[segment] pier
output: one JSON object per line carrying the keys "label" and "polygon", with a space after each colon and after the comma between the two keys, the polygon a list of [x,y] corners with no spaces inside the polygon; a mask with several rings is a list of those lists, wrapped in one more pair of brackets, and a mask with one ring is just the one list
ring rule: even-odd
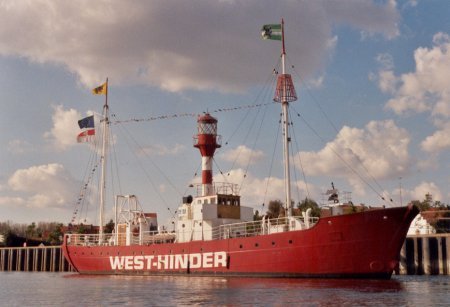
{"label": "pier", "polygon": [[450,275],[450,234],[436,234],[422,235],[408,236],[405,241],[401,250],[400,257],[400,264],[398,272],[401,275]]}
{"label": "pier", "polygon": [[64,258],[62,250],[60,246],[39,246],[35,247],[10,247],[0,248],[0,271],[14,271],[37,272],[69,272],[74,271],[70,264]]}

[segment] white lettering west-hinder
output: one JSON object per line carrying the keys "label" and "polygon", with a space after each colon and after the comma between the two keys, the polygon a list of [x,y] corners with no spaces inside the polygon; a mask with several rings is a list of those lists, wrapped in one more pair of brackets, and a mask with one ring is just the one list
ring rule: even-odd
{"label": "white lettering west-hinder", "polygon": [[183,269],[187,269],[189,265],[189,269],[204,268],[209,268],[226,267],[227,255],[223,250],[219,252],[214,252],[200,253],[167,255],[147,256],[142,255],[134,256],[111,256],[109,257],[111,269],[116,270],[160,270]]}

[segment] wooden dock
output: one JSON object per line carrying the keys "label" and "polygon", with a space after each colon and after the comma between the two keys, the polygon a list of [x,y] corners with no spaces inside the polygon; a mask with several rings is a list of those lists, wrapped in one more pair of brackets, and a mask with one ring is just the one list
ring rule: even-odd
{"label": "wooden dock", "polygon": [[436,234],[424,235],[408,236],[401,250],[400,257],[399,275],[450,275],[450,234],[446,234]]}
{"label": "wooden dock", "polygon": [[74,270],[69,263],[64,258],[62,250],[60,246],[40,246],[36,247],[10,247],[0,248],[0,271],[9,271],[42,272],[70,272]]}

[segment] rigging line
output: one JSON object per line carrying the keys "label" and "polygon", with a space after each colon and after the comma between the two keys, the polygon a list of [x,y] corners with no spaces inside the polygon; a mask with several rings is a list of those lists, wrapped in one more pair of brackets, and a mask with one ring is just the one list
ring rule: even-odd
{"label": "rigging line", "polygon": [[[242,143],[245,144],[247,143],[247,140],[249,136],[252,131],[257,119],[259,114],[261,110],[261,106],[266,106],[270,104],[272,104],[275,102],[270,102],[272,103],[260,104],[260,107],[258,107],[256,114],[253,119],[249,129],[248,129],[246,134]],[[234,160],[230,169],[233,169],[237,162],[237,161],[241,154],[244,148],[242,147],[241,146]],[[268,87],[266,87],[265,94],[265,99],[268,95]],[[264,115],[265,117],[265,112],[267,111],[264,111]],[[228,174],[229,176],[229,171]]]}
{"label": "rigging line", "polygon": [[[185,117],[195,117],[199,115],[196,113],[183,113],[181,114],[176,114],[156,116],[147,118],[122,120],[118,119],[110,122],[113,124],[118,124],[134,122],[152,121],[159,120],[171,119]],[[215,109],[217,110],[207,111],[211,114],[214,113],[234,111],[238,110],[249,109],[258,107],[271,104],[273,103],[271,102],[272,103],[255,104],[240,106]],[[116,115],[112,113],[112,117],[116,117]]]}
{"label": "rigging line", "polygon": [[91,181],[98,166],[98,162],[96,160],[97,155],[94,149],[89,156],[87,166],[83,177],[82,184],[79,195],[74,207],[74,211],[73,215],[72,220],[76,220],[75,219],[78,214],[78,210],[82,215],[81,211],[83,210],[85,202],[86,202],[89,195],[90,188],[89,187]]}
{"label": "rigging line", "polygon": [[[304,85],[307,92],[309,94],[313,101],[319,109],[324,117],[325,117],[330,125],[334,129],[336,133],[340,133],[339,132],[332,120],[331,120],[323,109],[321,105],[312,92],[308,86],[307,83],[295,69],[294,65],[292,65],[289,58],[288,57],[288,61],[296,75]],[[374,184],[381,190],[385,190],[384,189],[370,172],[361,161],[359,161],[361,165]],[[391,202],[393,202],[394,201],[390,198]]]}
{"label": "rigging line", "polygon": [[[108,130],[111,132],[109,136],[110,141],[109,144],[111,144],[111,148],[113,153],[114,160],[114,164],[118,185],[119,190],[119,194],[122,194],[122,187],[119,172],[118,161],[117,157],[117,153],[115,143],[113,137],[112,129]],[[112,161],[111,162],[111,174],[113,174],[113,170]],[[114,176],[110,176],[113,178],[114,178]],[[114,189],[114,184],[113,186],[113,191]],[[115,193],[112,194],[115,195]]]}
{"label": "rigging line", "polygon": [[74,211],[79,206],[82,200],[85,193],[86,187],[89,180],[89,173],[90,175],[89,169],[92,169],[91,162],[90,160],[92,159],[90,156],[89,161],[85,169],[83,176],[82,184],[79,191],[77,200],[76,201],[74,205]]}
{"label": "rigging line", "polygon": [[[195,117],[199,114],[195,113],[182,113],[180,114],[173,114],[167,115],[153,116],[146,118],[135,118],[124,120],[118,120],[110,121],[110,123],[115,124],[134,122],[151,121],[157,120],[170,119],[184,117]],[[275,103],[273,102],[269,103],[257,104],[253,104],[241,106],[215,109],[217,110],[207,111],[211,114],[212,113],[225,112],[245,109],[249,109],[267,105]],[[259,97],[264,90],[268,88],[268,84],[273,83],[277,79],[273,76],[279,73],[277,70],[279,67],[281,62],[281,58],[279,58],[275,67],[270,75],[265,82],[263,89],[257,96],[254,101],[258,101]],[[113,113],[111,117],[116,117]]]}
{"label": "rigging line", "polygon": [[263,204],[262,205],[264,206],[266,200],[268,189],[269,183],[272,176],[272,170],[275,156],[277,148],[278,141],[280,133],[282,119],[282,115],[280,112],[280,115],[277,133],[276,135],[275,144],[273,150],[269,171],[269,175],[267,179],[266,184],[263,200]]}
{"label": "rigging line", "polygon": [[[295,184],[295,189],[297,193],[298,200],[300,203],[301,198],[300,197],[300,193],[298,185],[297,171],[296,170],[294,156],[289,155],[288,160],[289,158],[291,162],[292,160],[292,165],[294,165],[293,172],[296,185]],[[295,135],[293,127],[293,123],[292,121],[290,112],[287,112],[288,116],[287,120],[288,122],[288,126],[290,126],[292,128],[288,131],[291,131],[294,136],[294,140],[295,139]],[[293,148],[292,142],[288,142],[289,149],[289,153],[293,153]],[[290,106],[288,103],[287,108],[291,107]],[[289,137],[290,138],[291,138],[290,134]]]}
{"label": "rigging line", "polygon": [[[212,160],[214,164],[217,168],[222,176],[224,181],[228,184],[229,183],[226,177],[218,164],[214,158],[213,156],[212,159]],[[229,172],[228,175],[229,177]]]}
{"label": "rigging line", "polygon": [[[114,158],[113,156],[112,158],[111,155],[113,151],[115,155],[115,152],[111,145],[112,145],[111,138],[112,140],[112,133],[109,129],[107,145],[109,155],[111,158],[112,159],[108,159],[108,164],[111,174],[109,177],[111,181],[111,196],[112,194],[114,199],[114,195],[118,195],[117,194],[115,191],[115,178],[113,166],[113,159],[117,164],[117,158],[114,154]],[[117,172],[117,178],[119,182],[119,175]],[[119,194],[121,191],[119,187],[119,189]]]}
{"label": "rigging line", "polygon": [[[254,102],[258,101],[258,100],[260,96],[266,97],[269,90],[269,88],[273,88],[273,86],[268,86],[270,85],[274,85],[276,80],[275,74],[276,70],[280,65],[281,61],[281,59],[279,59],[277,64],[273,71],[269,76],[265,82],[263,87],[254,100]],[[226,140],[225,145],[227,145],[237,132],[240,128],[249,114],[251,108],[246,108],[248,109],[245,115],[232,133],[230,137]],[[267,105],[270,103],[267,103],[263,105]],[[275,102],[271,102],[270,104],[274,103]]]}
{"label": "rigging line", "polygon": [[[246,134],[242,143],[245,144],[246,144],[248,138],[251,132],[256,121],[257,117],[261,110],[261,108],[258,108],[256,113],[255,117],[254,117],[249,129],[248,129]],[[237,162],[244,148],[243,147],[239,147],[238,146],[239,150],[230,168],[230,170],[233,169]],[[229,171],[228,174],[229,176]]]}
{"label": "rigging line", "polygon": [[[120,125],[121,128],[128,136],[134,143],[137,148],[147,157],[152,164],[165,179],[169,184],[179,195],[179,196],[183,196],[182,195],[176,187],[167,176],[158,166],[153,160],[143,147],[139,145],[139,144],[129,131],[123,126],[125,125]],[[133,154],[135,155],[137,161],[139,162],[139,160],[136,156],[134,152]],[[126,141],[128,145],[129,145],[128,141]],[[145,171],[143,167],[144,173]]]}
{"label": "rigging line", "polygon": [[[306,175],[301,158],[300,151],[300,147],[297,141],[297,138],[295,134],[295,129],[292,128],[291,130],[294,137],[294,140],[296,148],[299,164],[302,172],[303,178],[305,185],[306,192],[308,196],[309,199],[311,199],[311,196],[309,190],[308,183],[306,177]],[[296,177],[295,167],[294,169],[294,174]],[[291,122],[292,127],[293,127],[293,123]],[[300,201],[300,196],[299,199]]]}
{"label": "rigging line", "polygon": [[264,108],[264,109],[259,127],[258,131],[257,129],[257,134],[254,140],[253,145],[251,149],[251,153],[247,163],[246,168],[244,173],[244,177],[241,182],[241,184],[238,190],[240,193],[240,189],[241,191],[245,179],[247,175],[250,164],[251,159],[252,160],[254,153],[255,148],[261,132],[263,123],[264,123],[264,119],[267,112],[267,108]]}
{"label": "rigging line", "polygon": [[[75,207],[75,211],[82,209],[89,193],[90,189],[88,189],[92,177],[98,165],[97,163],[93,168],[92,167],[90,167],[91,164],[89,164],[89,169],[90,168],[92,168],[92,170],[90,174],[87,179],[88,180],[83,181],[83,184],[80,190],[80,193],[77,200]],[[81,205],[81,209],[80,207]]]}
{"label": "rigging line", "polygon": [[[155,184],[152,180],[150,176],[143,166],[139,159],[137,157],[135,153],[131,149],[131,145],[128,141],[128,138],[125,137],[124,139],[128,146],[128,147],[135,158],[141,169],[152,186],[154,190],[166,207],[168,207],[167,203],[157,188]],[[120,125],[121,128],[135,144],[139,149],[142,152],[148,157],[148,156],[143,148],[137,144],[133,137],[130,134],[123,126],[124,125]],[[162,172],[161,171],[151,159],[150,160],[155,168],[160,172]],[[173,187],[172,182],[168,181],[171,186]],[[162,175],[166,178],[164,174]],[[178,190],[174,189],[178,192],[179,194]]]}
{"label": "rigging line", "polygon": [[319,109],[324,117],[325,117],[330,125],[334,129],[337,134],[338,132],[338,130],[335,125],[325,112],[319,102],[312,93],[312,92],[308,86],[307,83],[296,70],[294,65],[292,64],[291,63],[289,57],[286,57],[294,72],[304,86],[307,92],[311,97],[313,101]]}
{"label": "rigging line", "polygon": [[[333,148],[335,146],[330,146],[330,148],[333,152],[350,170],[363,182],[377,195],[384,201],[386,201],[384,197],[366,180],[353,168],[351,166],[348,162],[346,162],[344,158]],[[308,127],[325,145],[325,141],[314,129],[305,119],[306,118],[302,117],[300,113],[296,113],[305,123]]]}
{"label": "rigging line", "polygon": [[[201,168],[202,162],[200,162],[194,174],[193,178],[195,178],[197,175],[200,168]],[[189,184],[188,186],[185,190],[183,194],[184,195],[186,195],[187,192],[191,186]]]}

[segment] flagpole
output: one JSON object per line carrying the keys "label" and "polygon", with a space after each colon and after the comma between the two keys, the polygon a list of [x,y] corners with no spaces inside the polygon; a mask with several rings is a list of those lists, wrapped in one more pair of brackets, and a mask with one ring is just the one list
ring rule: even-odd
{"label": "flagpole", "polygon": [[106,188],[106,157],[107,145],[109,122],[108,113],[109,109],[108,104],[108,79],[107,77],[106,82],[105,103],[103,107],[103,116],[104,114],[103,123],[103,136],[102,141],[101,164],[101,180],[100,197],[99,220],[99,244],[103,243],[104,229],[103,231],[104,219],[105,196]]}

